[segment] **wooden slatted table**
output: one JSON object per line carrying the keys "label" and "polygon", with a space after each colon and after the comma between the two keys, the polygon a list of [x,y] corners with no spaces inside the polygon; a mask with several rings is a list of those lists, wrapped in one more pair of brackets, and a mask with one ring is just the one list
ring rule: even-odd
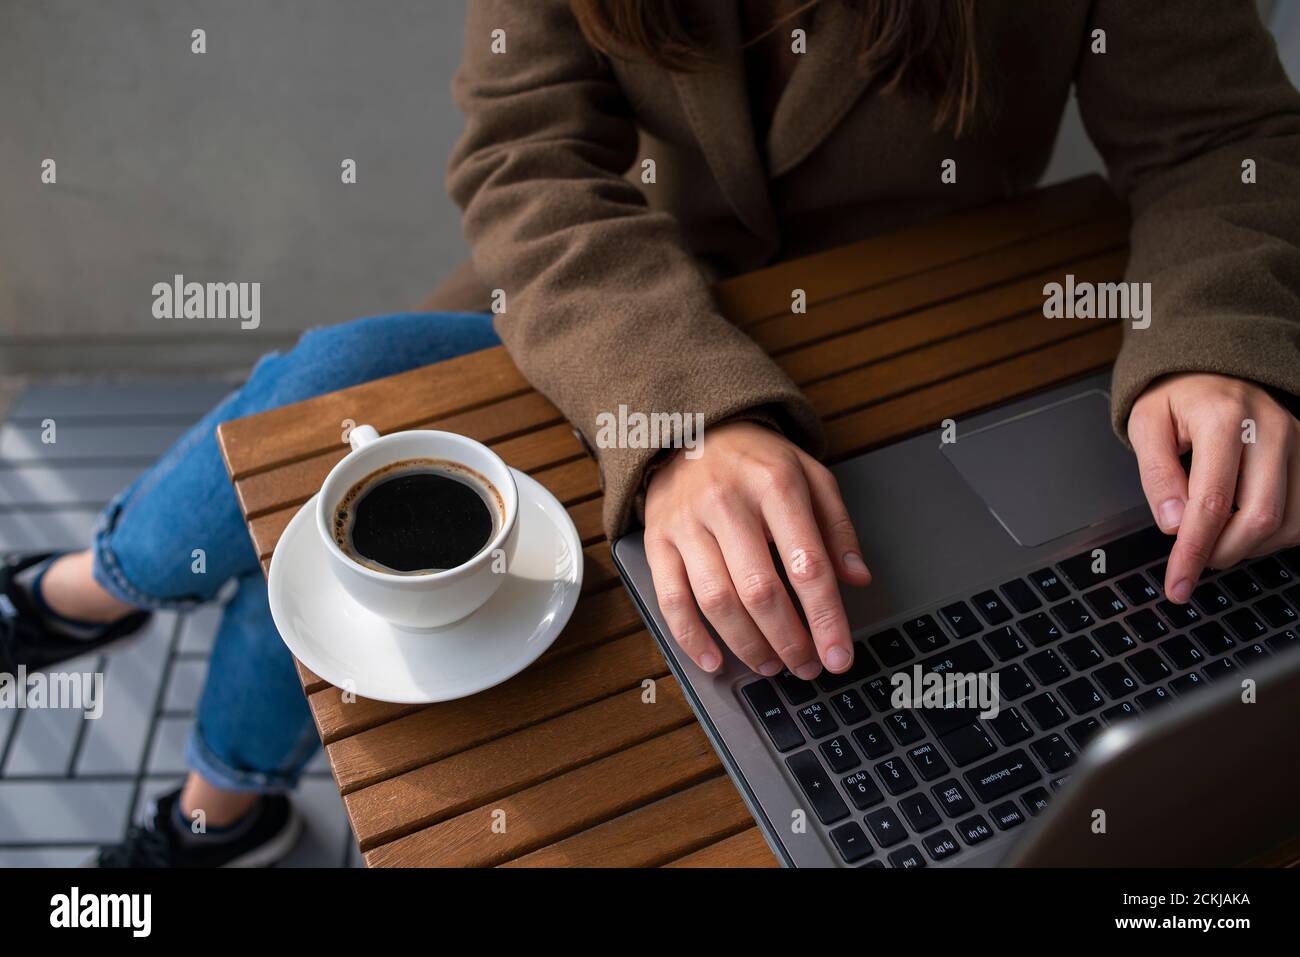
{"label": "wooden slatted table", "polygon": [[[581,599],[566,631],[537,663],[509,682],[468,699],[424,707],[342,699],[340,691],[300,666],[302,682],[367,865],[774,865],[773,858],[616,577],[602,525],[597,469],[555,407],[527,383],[500,347],[224,424],[218,432],[221,447],[264,569],[286,524],[347,450],[340,442],[342,421],[369,422],[382,432],[423,426],[453,430],[490,444],[508,463],[533,475],[566,504],[584,542],[586,569]],[[1072,272],[1080,281],[1119,281],[1126,261],[1127,211],[1099,178],[1089,177],[733,279],[716,288],[722,311],[765,348],[805,391],[826,423],[833,461],[1109,365],[1121,343],[1118,323],[1043,318],[1043,285]],[[789,313],[793,288],[807,290],[807,315]],[[642,704],[642,681],[657,681],[657,703]],[[506,810],[506,833],[491,831],[494,809]]]}

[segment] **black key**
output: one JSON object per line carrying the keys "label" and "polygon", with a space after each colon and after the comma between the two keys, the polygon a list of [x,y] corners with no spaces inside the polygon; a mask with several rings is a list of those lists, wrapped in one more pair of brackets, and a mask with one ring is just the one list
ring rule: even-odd
{"label": "black key", "polygon": [[924,732],[915,715],[911,710],[904,709],[889,715],[884,720],[885,725],[899,745],[905,745],[919,740],[924,736]]}
{"label": "black key", "polygon": [[1033,733],[1016,708],[1000,710],[998,715],[986,721],[1004,745],[1009,746],[1025,740]]}
{"label": "black key", "polygon": [[1085,670],[1104,661],[1104,656],[1087,636],[1080,635],[1063,642],[1060,646],[1060,650],[1073,668],[1080,671]]}
{"label": "black key", "polygon": [[1145,683],[1149,684],[1164,680],[1170,676],[1171,670],[1153,649],[1148,648],[1129,656],[1126,661],[1131,670]]}
{"label": "black key", "polygon": [[1156,587],[1162,597],[1164,594],[1163,588],[1165,579],[1167,575],[1167,561],[1158,564],[1148,569],[1146,573]]}
{"label": "black key", "polygon": [[1129,632],[1142,642],[1149,642],[1169,635],[1169,628],[1155,613],[1151,608],[1139,610],[1125,619]]}
{"label": "black key", "polygon": [[745,686],[742,690],[744,695],[778,751],[782,752],[790,750],[803,744],[805,739],[779,700],[771,684],[765,680],[760,680]]}
{"label": "black key", "polygon": [[1050,802],[1050,796],[1046,789],[1038,787],[1026,792],[1021,796],[1021,801],[1030,814],[1036,816],[1046,809]]}
{"label": "black key", "polygon": [[1084,595],[1085,602],[1099,620],[1104,620],[1129,609],[1127,604],[1108,586],[1102,586]]}
{"label": "black key", "polygon": [[1000,585],[1000,590],[1014,608],[1022,615],[1041,607],[1041,601],[1023,579],[1016,579]]}
{"label": "black key", "polygon": [[1236,653],[1235,657],[1239,664],[1246,666],[1260,659],[1268,656],[1268,652],[1262,643],[1257,642],[1247,646],[1243,647]]}
{"label": "black key", "polygon": [[889,794],[898,795],[916,786],[916,781],[910,771],[900,758],[892,757],[875,765],[875,769]]}
{"label": "black key", "polygon": [[955,730],[940,738],[940,742],[958,767],[989,757],[997,748],[982,726],[973,724]]}
{"label": "black key", "polygon": [[925,781],[932,781],[949,772],[949,767],[935,746],[927,742],[907,751],[908,757],[916,769],[918,775]]}
{"label": "black key", "polygon": [[786,758],[786,764],[811,803],[814,811],[821,823],[828,824],[848,816],[849,810],[847,806],[835,791],[833,784],[812,751],[804,750]]}
{"label": "black key", "polygon": [[1261,595],[1263,590],[1260,585],[1243,570],[1237,569],[1224,574],[1218,581],[1237,601],[1250,601]]}
{"label": "black key", "polygon": [[1016,749],[1002,754],[965,772],[964,777],[981,802],[990,802],[1039,780],[1042,776],[1023,749]]}
{"label": "black key", "polygon": [[924,858],[914,845],[907,846],[890,854],[889,859],[891,865],[896,868],[906,869],[921,868],[927,866]]}
{"label": "black key", "polygon": [[905,623],[904,628],[916,649],[921,654],[929,654],[948,644],[949,640],[932,617],[928,615],[922,615]]}
{"label": "black key", "polygon": [[888,675],[880,675],[871,679],[862,686],[862,691],[870,701],[877,711],[884,712],[890,711],[893,707],[891,700],[893,689]]}
{"label": "black key", "polygon": [[844,725],[852,725],[866,720],[870,713],[865,703],[859,694],[852,689],[845,689],[832,695],[828,701]]}
{"label": "black key", "polygon": [[1028,646],[1010,626],[1003,626],[983,635],[984,640],[998,660],[1007,661],[1022,654],[1028,650]]}
{"label": "black key", "polygon": [[822,737],[838,730],[838,724],[828,708],[819,702],[814,702],[799,710],[798,714],[810,736],[814,738]]}
{"label": "black key", "polygon": [[1171,694],[1167,689],[1158,686],[1136,696],[1135,701],[1144,711],[1149,711],[1171,702],[1173,698]]}
{"label": "black key", "polygon": [[1058,733],[1053,733],[1034,742],[1030,747],[1049,772],[1055,772],[1063,770],[1073,764],[1077,758],[1077,753],[1067,740]]}
{"label": "black key", "polygon": [[1137,606],[1160,597],[1160,592],[1151,582],[1138,573],[1126,577],[1115,583],[1118,590],[1131,606]]}
{"label": "black key", "polygon": [[853,731],[852,735],[867,758],[872,759],[882,756],[890,751],[892,747],[879,724],[873,722]]}
{"label": "black key", "polygon": [[842,779],[842,784],[851,801],[858,810],[864,810],[877,804],[884,800],[884,795],[864,770],[860,770]]}
{"label": "black key", "polygon": [[1058,625],[1043,612],[1039,612],[1018,622],[1017,626],[1028,641],[1037,648],[1056,641],[1062,637],[1062,632]]}
{"label": "black key", "polygon": [[1005,831],[1024,823],[1026,819],[1024,815],[1012,801],[1005,801],[989,809],[990,815],[999,829]]}
{"label": "black key", "polygon": [[886,806],[866,815],[865,822],[872,836],[881,847],[889,847],[906,839],[907,833],[900,819],[891,807]]}
{"label": "black key", "polygon": [[1086,677],[1080,677],[1062,685],[1055,690],[1076,715],[1082,716],[1102,706],[1106,701],[1101,694]]}
{"label": "black key", "polygon": [[1238,667],[1232,659],[1226,657],[1211,662],[1202,668],[1202,672],[1205,676],[1213,681],[1230,675],[1238,670]]}
{"label": "black key", "polygon": [[1028,576],[1031,582],[1048,602],[1060,601],[1068,597],[1069,592],[1067,587],[1054,570],[1045,568],[1037,571]]}
{"label": "black key", "polygon": [[854,863],[867,857],[873,853],[873,849],[861,827],[855,822],[849,822],[831,830],[830,835],[843,860],[847,863]]}
{"label": "black key", "polygon": [[940,708],[926,708],[920,709],[920,714],[929,726],[933,734],[940,737],[960,727],[972,724],[977,720],[981,709],[977,707],[965,707],[955,706]]}
{"label": "black key", "polygon": [[941,809],[947,816],[954,818],[973,810],[974,805],[964,790],[954,777],[931,787],[931,791],[938,801]]}
{"label": "black key", "polygon": [[957,854],[960,848],[955,839],[947,830],[942,830],[926,836],[921,840],[932,860],[938,862]]}
{"label": "black key", "polygon": [[1278,653],[1296,646],[1297,642],[1300,642],[1300,638],[1295,630],[1289,629],[1267,639],[1266,644],[1274,653]]}
{"label": "black key", "polygon": [[1273,629],[1289,627],[1296,622],[1297,614],[1280,595],[1268,595],[1253,606],[1255,610]]}
{"label": "black key", "polygon": [[1022,706],[1029,715],[1041,729],[1048,730],[1066,721],[1068,716],[1055,696],[1050,691],[1023,701]]}
{"label": "black key", "polygon": [[920,663],[924,672],[941,674],[955,671],[969,674],[988,670],[993,664],[992,660],[976,641],[968,641],[952,647],[946,651],[923,659]]}
{"label": "black key", "polygon": [[1135,705],[1129,702],[1124,702],[1107,709],[1102,712],[1102,717],[1106,720],[1107,724],[1115,724],[1138,716],[1138,711]]}
{"label": "black key", "polygon": [[1095,671],[1092,675],[1111,699],[1117,699],[1125,697],[1138,690],[1139,684],[1119,662],[1113,662]]}
{"label": "black key", "polygon": [[1300,575],[1300,545],[1297,545],[1280,552],[1278,556],[1294,574]]}
{"label": "black key", "polygon": [[867,644],[875,654],[886,667],[892,667],[904,663],[912,657],[912,653],[906,644],[901,634],[895,629],[891,628],[876,634],[867,639]]}
{"label": "black key", "polygon": [[1222,621],[1239,641],[1252,642],[1265,636],[1268,630],[1249,608],[1239,608],[1224,615]]}
{"label": "black key", "polygon": [[1300,583],[1285,589],[1283,594],[1293,608],[1300,608]]}
{"label": "black key", "polygon": [[932,829],[942,823],[939,815],[930,799],[924,793],[918,792],[900,799],[898,806],[908,824],[914,832],[918,833]]}
{"label": "black key", "polygon": [[824,742],[820,746],[821,751],[831,769],[835,773],[842,774],[857,766],[860,762],[859,758],[846,737],[841,735]]}
{"label": "black key", "polygon": [[1033,674],[1040,684],[1049,685],[1068,677],[1070,673],[1068,668],[1052,649],[1045,649],[1026,658],[1023,662]]}
{"label": "black key", "polygon": [[962,639],[978,633],[981,629],[981,625],[964,602],[958,601],[941,608],[939,614],[945,623],[957,639]]}
{"label": "black key", "polygon": [[817,690],[811,682],[800,679],[787,670],[778,674],[774,680],[789,704],[797,706],[805,703],[816,697]]}
{"label": "black key", "polygon": [[1191,635],[1204,650],[1210,656],[1221,654],[1233,648],[1235,644],[1234,640],[1229,636],[1218,621],[1208,621],[1196,627],[1191,630]]}
{"label": "black key", "polygon": [[864,680],[873,674],[878,670],[878,665],[863,643],[854,641],[853,646],[853,663],[847,671],[837,674],[825,670],[813,681],[823,692],[833,692]]}
{"label": "black key", "polygon": [[1265,589],[1273,589],[1282,588],[1295,582],[1294,576],[1273,557],[1265,557],[1255,562],[1249,566],[1249,570],[1255,579],[1262,584]]}
{"label": "black key", "polygon": [[1108,655],[1117,656],[1125,653],[1137,647],[1136,641],[1132,638],[1121,624],[1112,622],[1102,626],[1092,633],[1093,637]]}
{"label": "black key", "polygon": [[977,814],[958,823],[955,827],[962,840],[969,846],[973,846],[993,836],[993,831],[983,817]]}
{"label": "black key", "polygon": [[993,590],[988,590],[973,596],[972,601],[976,610],[989,626],[994,626],[1000,625],[1011,619],[1012,613]]}
{"label": "black key", "polygon": [[1190,672],[1170,681],[1170,688],[1181,696],[1186,694],[1197,688],[1209,686],[1207,680],[1200,674],[1196,672]]}
{"label": "black key", "polygon": [[1017,663],[1002,667],[996,672],[999,684],[998,689],[999,699],[1006,701],[1013,701],[1035,690],[1035,686]]}
{"label": "black key", "polygon": [[1101,547],[1104,559],[1104,567],[1097,568],[1098,562],[1091,549],[1059,563],[1059,568],[1076,587],[1083,590],[1103,580],[1130,572],[1150,562],[1168,555],[1173,542],[1155,526],[1150,526],[1112,541]]}
{"label": "black key", "polygon": [[1231,607],[1233,602],[1221,588],[1214,581],[1205,581],[1197,585],[1193,591],[1192,602],[1197,607],[1206,615],[1214,615]]}
{"label": "black key", "polygon": [[1160,643],[1158,647],[1174,665],[1179,670],[1198,666],[1204,659],[1204,654],[1194,646],[1190,638],[1185,635],[1177,635]]}
{"label": "black key", "polygon": [[1094,616],[1082,603],[1075,599],[1071,599],[1052,607],[1051,612],[1067,633],[1075,633],[1094,624]]}
{"label": "black key", "polygon": [[1089,741],[1103,730],[1100,720],[1096,717],[1090,716],[1068,727],[1066,731],[1079,749],[1085,748]]}
{"label": "black key", "polygon": [[1189,627],[1201,621],[1203,617],[1193,604],[1178,605],[1164,599],[1156,606],[1166,620],[1176,629]]}

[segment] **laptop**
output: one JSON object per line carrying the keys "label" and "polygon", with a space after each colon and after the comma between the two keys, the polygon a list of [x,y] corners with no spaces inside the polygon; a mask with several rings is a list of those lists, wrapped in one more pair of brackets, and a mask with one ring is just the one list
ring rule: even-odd
{"label": "laptop", "polygon": [[[754,674],[727,651],[717,673],[702,673],[677,647],[657,605],[640,531],[614,542],[614,559],[627,588],[776,857],[788,866],[928,867],[1014,865],[1218,865],[1243,863],[1300,834],[1300,744],[1294,705],[1300,697],[1300,548],[1203,575],[1190,604],[1179,607],[1163,599],[1164,568],[1172,540],[1153,526],[1132,454],[1115,439],[1109,424],[1109,376],[1104,372],[957,422],[954,442],[933,431],[845,461],[834,469],[875,581],[866,589],[842,589],[856,647],[851,671],[804,682],[787,672],[770,679]],[[919,699],[898,708],[891,677],[897,674],[998,676],[996,707],[975,698]]]}

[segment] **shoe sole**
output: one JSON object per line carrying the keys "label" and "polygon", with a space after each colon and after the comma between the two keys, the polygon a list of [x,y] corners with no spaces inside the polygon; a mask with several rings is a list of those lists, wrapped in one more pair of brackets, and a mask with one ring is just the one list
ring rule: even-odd
{"label": "shoe sole", "polygon": [[263,868],[272,866],[286,857],[294,848],[301,836],[304,829],[302,818],[291,803],[289,809],[289,816],[283,828],[274,838],[223,865],[222,868]]}

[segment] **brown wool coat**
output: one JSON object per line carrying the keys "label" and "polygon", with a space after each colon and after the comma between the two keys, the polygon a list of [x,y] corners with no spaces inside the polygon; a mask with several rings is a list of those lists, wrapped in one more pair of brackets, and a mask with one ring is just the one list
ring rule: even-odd
{"label": "brown wool coat", "polygon": [[[430,301],[441,309],[487,309],[491,287],[506,290],[506,309],[495,325],[518,367],[595,446],[596,416],[605,411],[703,412],[707,424],[748,413],[766,418],[815,455],[822,445],[820,425],[808,401],[763,351],[717,312],[709,289],[714,280],[1031,188],[1043,172],[1072,85],[1087,129],[1133,214],[1128,280],[1152,282],[1152,326],[1127,333],[1114,373],[1114,426],[1122,438],[1132,402],[1155,377],[1182,371],[1220,372],[1300,394],[1300,96],[1288,82],[1252,0],[981,0],[976,12],[990,116],[975,134],[958,140],[932,129],[932,103],[880,92],[854,64],[860,37],[851,12],[836,0],[823,0],[810,26],[807,49],[775,107],[765,144],[756,144],[746,94],[737,0],[702,1],[721,52],[719,68],[687,74],[600,56],[584,41],[565,0],[470,0],[464,59],[453,86],[468,123],[451,159],[447,188],[463,212],[472,258]],[[601,449],[606,531],[614,537],[641,515],[644,477],[654,449]],[[957,184],[941,184],[939,169],[944,158],[957,160]],[[639,176],[643,158],[655,159],[656,183],[643,186]],[[1095,29],[1106,31],[1106,53],[1089,51]],[[1242,184],[1245,159],[1255,160],[1257,183]],[[496,29],[505,30],[506,53],[490,51]]]}

